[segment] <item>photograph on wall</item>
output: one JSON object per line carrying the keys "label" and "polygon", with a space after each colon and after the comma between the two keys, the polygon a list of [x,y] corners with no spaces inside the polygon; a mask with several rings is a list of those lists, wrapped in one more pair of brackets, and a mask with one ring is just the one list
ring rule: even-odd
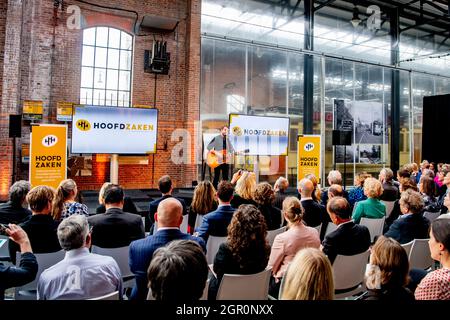
{"label": "photograph on wall", "polygon": [[380,164],[381,162],[381,145],[360,144],[358,147],[359,147],[359,157],[360,163],[371,164]]}
{"label": "photograph on wall", "polygon": [[[360,161],[359,154],[358,145],[353,145],[351,146],[346,146],[345,151],[346,164],[347,163],[354,163],[352,162],[359,163]],[[336,162],[339,163],[343,163],[344,161],[344,146],[336,146],[335,150],[336,154]]]}

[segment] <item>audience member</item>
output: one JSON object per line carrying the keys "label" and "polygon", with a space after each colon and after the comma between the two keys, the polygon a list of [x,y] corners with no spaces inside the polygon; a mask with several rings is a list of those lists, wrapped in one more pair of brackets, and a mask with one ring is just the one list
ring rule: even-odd
{"label": "audience member", "polygon": [[53,200],[52,209],[52,216],[55,221],[59,221],[68,217],[74,214],[82,214],[86,216],[90,214],[87,206],[75,201],[78,192],[76,184],[74,180],[70,179],[62,180],[57,188],[55,196]]}
{"label": "audience member", "polygon": [[426,212],[436,212],[440,211],[440,207],[438,203],[438,200],[435,196],[436,189],[436,185],[434,181],[435,180],[430,177],[425,175],[422,175],[418,186],[419,190],[422,195],[424,202],[424,206],[423,211]]}
{"label": "audience member", "polygon": [[73,215],[62,221],[58,228],[58,238],[61,246],[66,252],[64,259],[51,267],[43,271],[38,281],[37,288],[37,300],[80,300],[96,298],[113,292],[118,291],[120,299],[122,295],[122,279],[120,270],[115,260],[111,257],[94,254],[89,252],[91,244],[91,236],[87,219],[84,215]]}
{"label": "audience member", "polygon": [[[401,214],[399,200],[398,198],[394,203],[393,208],[391,212],[387,218],[386,218],[384,227],[383,232],[386,233],[389,228],[392,224]],[[418,191],[418,189],[415,183],[410,180],[406,180],[401,184],[399,189],[401,194],[402,193],[407,190],[410,189],[414,191]]]}
{"label": "audience member", "polygon": [[38,269],[36,258],[33,254],[29,239],[25,231],[21,227],[14,224],[8,224],[10,225],[1,232],[9,236],[10,240],[15,242],[20,247],[21,259],[18,267],[12,266],[7,266],[0,263],[0,300],[4,300],[5,290],[12,287],[18,287],[27,284],[35,279]]}
{"label": "audience member", "polygon": [[195,188],[193,196],[192,202],[189,208],[189,219],[188,223],[190,231],[189,233],[193,233],[197,216],[203,217],[204,215],[217,209],[216,191],[213,185],[210,181],[201,181]]}
{"label": "audience member", "polygon": [[5,203],[0,204],[0,223],[5,224],[17,224],[27,219],[31,216],[31,211],[26,208],[27,203],[26,200],[26,196],[30,190],[31,186],[28,181],[21,180],[16,182],[10,187],[9,192],[9,201]]}
{"label": "audience member", "polygon": [[289,187],[289,183],[287,179],[283,177],[279,177],[275,183],[274,185],[275,199],[273,203],[274,207],[275,207],[281,210],[282,208],[282,204],[285,198],[287,197],[286,192],[287,188]]}
{"label": "audience member", "polygon": [[450,219],[436,219],[432,224],[430,232],[430,236],[429,245],[432,259],[440,262],[442,268],[431,272],[422,279],[415,291],[415,298],[418,300],[450,300]]}
{"label": "audience member", "polygon": [[404,248],[394,239],[381,236],[377,239],[375,245],[371,248],[370,263],[366,271],[366,278],[365,283],[368,290],[362,300],[400,301],[413,301],[414,297],[413,293],[405,287],[408,282],[409,263],[407,254]]}
{"label": "audience member", "polygon": [[[398,170],[397,173],[397,179],[400,184],[403,184],[409,181],[416,184],[418,183],[418,179],[417,181],[414,177],[411,177],[411,169],[405,166],[404,166]],[[419,175],[421,174],[420,172]]]}
{"label": "audience member", "polygon": [[273,277],[271,279],[270,294],[275,297],[277,297],[279,292],[280,284],[288,266],[291,262],[298,251],[303,248],[309,247],[320,248],[320,240],[318,231],[314,228],[305,226],[302,222],[303,210],[301,203],[296,197],[287,197],[283,203],[282,212],[285,218],[288,222],[288,230],[276,236],[272,246],[268,266],[272,268],[272,273]]}
{"label": "audience member", "polygon": [[210,300],[215,300],[216,298],[219,286],[224,274],[252,274],[262,272],[266,267],[269,259],[270,249],[266,239],[267,232],[267,228],[264,217],[254,205],[241,205],[236,211],[228,227],[228,237],[226,242],[221,244],[215,258],[213,268],[214,274],[210,279],[208,298]]}
{"label": "audience member", "polygon": [[438,201],[438,205],[442,207],[444,209],[440,212],[444,213],[447,211],[445,206],[443,206],[444,199],[447,194],[449,193],[450,189],[450,171],[443,171],[446,172],[443,181],[443,185],[440,189],[438,193],[439,195]]}
{"label": "audience member", "polygon": [[[106,209],[104,201],[105,193],[106,188],[112,185],[114,185],[110,182],[105,182],[102,186],[100,190],[98,199],[99,205],[96,209],[96,214],[106,213]],[[136,206],[133,202],[131,198],[127,196],[124,196],[124,198],[123,211],[126,212],[135,214],[139,214]]]}
{"label": "audience member", "polygon": [[139,239],[144,238],[144,228],[141,217],[137,215],[123,211],[124,199],[124,193],[122,187],[118,185],[112,184],[105,189],[104,200],[106,211],[105,213],[92,216],[88,218],[89,223],[92,228],[92,244],[99,247],[106,248],[115,248],[127,246],[133,241]]}
{"label": "audience member", "polygon": [[232,219],[235,210],[230,204],[233,198],[233,193],[234,191],[233,186],[229,181],[224,180],[219,183],[217,192],[217,196],[219,203],[218,208],[214,211],[204,216],[201,225],[198,229],[194,235],[198,236],[202,238],[207,242],[209,235],[223,237],[227,236],[227,228]]}
{"label": "audience member", "polygon": [[351,189],[348,193],[348,200],[351,207],[354,207],[355,203],[367,199],[367,197],[364,193],[364,183],[367,178],[371,177],[371,175],[366,172],[361,172],[355,176],[354,182],[355,188]]}
{"label": "audience member", "polygon": [[375,219],[379,219],[385,217],[386,213],[386,208],[384,204],[379,200],[379,198],[383,192],[381,182],[374,178],[366,178],[364,185],[364,193],[368,198],[367,200],[361,201],[357,203],[352,217],[355,223],[359,224],[362,217],[370,218]]}
{"label": "audience member", "polygon": [[422,197],[418,192],[409,189],[401,193],[401,197],[399,202],[402,215],[396,220],[392,224],[389,229],[385,234],[386,237],[391,237],[403,244],[407,243],[415,239],[423,239],[428,238],[429,221],[422,214],[424,203]]}
{"label": "audience member", "polygon": [[300,194],[301,199],[301,204],[304,210],[302,220],[307,226],[314,227],[318,226],[325,222],[327,223],[329,220],[328,215],[324,206],[313,200],[312,196],[314,189],[313,183],[309,179],[305,178],[298,183],[298,190]]}
{"label": "audience member", "polygon": [[299,251],[291,263],[286,273],[280,298],[280,300],[333,300],[334,296],[334,282],[332,268],[329,259],[319,250],[315,248],[306,248]]}
{"label": "audience member", "polygon": [[344,197],[344,191],[341,185],[336,184],[332,184],[328,189],[328,199],[330,199],[333,197]]}
{"label": "audience member", "polygon": [[337,255],[354,255],[364,252],[369,248],[371,241],[369,230],[364,226],[356,224],[351,220],[351,210],[348,201],[342,197],[333,197],[327,205],[327,210],[333,223],[339,227],[336,230],[328,234],[322,242],[322,250],[328,257],[331,263],[333,263]]}
{"label": "audience member", "polygon": [[[341,173],[337,170],[331,170],[328,175],[327,179],[328,183],[330,186],[335,184],[340,185],[342,185],[342,177]],[[322,199],[321,197],[322,205],[326,206],[328,199],[328,190],[325,190],[322,194]],[[344,191],[344,198],[348,199],[348,195],[347,191]]]}
{"label": "audience member", "polygon": [[206,284],[209,269],[205,255],[201,247],[196,242],[189,240],[177,240],[171,242],[167,245],[156,250],[151,261],[148,271],[148,285],[155,300],[166,301],[172,303],[189,302],[193,302],[201,298]]}
{"label": "audience member", "polygon": [[304,177],[308,179],[313,183],[314,189],[311,196],[313,200],[319,203],[321,202],[321,195],[322,195],[320,187],[318,183],[318,181],[317,177],[313,174],[309,174]]}
{"label": "audience member", "polygon": [[[239,178],[237,180],[235,187],[235,193],[231,201],[231,206],[234,208],[238,208],[242,204],[250,204],[257,205],[253,199],[254,192],[256,187],[256,174],[253,172],[239,170],[235,175],[238,174]],[[236,179],[234,175],[231,183]]]}
{"label": "audience member", "polygon": [[155,234],[139,240],[134,241],[130,244],[129,255],[129,266],[135,277],[136,284],[132,291],[130,299],[135,300],[145,300],[148,292],[147,287],[147,271],[155,251],[159,248],[164,246],[174,240],[192,240],[197,242],[206,250],[204,241],[200,238],[189,235],[181,232],[179,228],[183,219],[183,208],[180,202],[172,196],[163,200],[159,203],[156,215],[156,219],[158,222],[158,228]]}
{"label": "audience member", "polygon": [[255,189],[254,196],[254,200],[256,203],[258,208],[263,215],[265,219],[268,230],[272,230],[279,229],[282,223],[282,215],[280,210],[272,205],[273,201],[275,197],[274,192],[270,184],[266,182],[264,182],[257,185]]}
{"label": "audience member", "polygon": [[[150,201],[149,210],[149,215],[145,217],[145,231],[151,234],[153,233],[154,224],[155,220],[154,216],[157,210],[159,203],[164,200],[168,198],[172,197],[173,190],[172,185],[172,181],[169,175],[163,175],[158,181],[158,187],[163,196],[151,202]],[[184,200],[179,198],[176,198],[181,204],[183,208],[183,216],[188,214],[187,208],[186,204]]]}
{"label": "audience member", "polygon": [[[52,203],[54,195],[54,190],[47,186],[36,186],[27,194],[26,199],[32,211],[32,216],[20,225],[27,234],[31,244],[34,253],[47,253],[59,251],[61,248],[57,236],[57,232],[58,222],[54,221],[51,215]],[[9,251],[11,260],[14,264],[16,260],[16,252],[19,251],[19,246],[15,243],[11,241],[9,244]]]}
{"label": "audience member", "polygon": [[393,179],[393,171],[389,168],[385,168],[380,171],[379,178],[379,180],[382,184],[383,192],[381,196],[380,195],[380,200],[387,201],[395,201],[400,198],[399,197],[400,193],[399,190],[399,186],[396,185],[394,180]]}

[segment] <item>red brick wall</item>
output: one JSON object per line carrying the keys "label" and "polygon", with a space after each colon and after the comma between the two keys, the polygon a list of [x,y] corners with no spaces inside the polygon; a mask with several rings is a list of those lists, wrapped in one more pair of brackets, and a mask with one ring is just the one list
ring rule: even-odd
{"label": "red brick wall", "polygon": [[[0,175],[0,197],[5,198],[11,179],[11,147],[8,139],[6,139],[8,126],[5,122],[7,112],[21,113],[23,100],[31,99],[44,101],[44,123],[55,123],[56,105],[58,101],[79,102],[79,87],[80,83],[82,30],[69,30],[66,25],[68,14],[58,10],[57,25],[53,31],[53,2],[48,0],[37,0],[24,2],[17,0],[8,0],[8,5],[14,9],[4,13],[0,3],[0,42],[10,41],[0,59],[0,67],[4,58],[10,62],[8,72],[18,68],[21,72],[9,73],[8,79],[1,79],[0,87],[3,91],[0,109],[0,165],[2,169]],[[98,4],[138,11],[140,20],[144,14],[175,18],[180,21],[176,31],[164,36],[171,54],[171,68],[168,76],[157,76],[156,106],[159,110],[158,149],[162,149],[166,140],[168,146],[167,150],[159,150],[155,156],[149,155],[149,165],[119,165],[119,183],[128,188],[145,188],[156,187],[156,182],[161,175],[168,174],[172,176],[176,187],[188,186],[197,177],[196,166],[192,164],[174,165],[171,161],[171,152],[177,141],[170,141],[173,130],[183,128],[194,134],[194,124],[199,116],[200,36],[200,8],[201,0],[153,0],[149,1],[133,0],[108,1],[100,0],[90,0]],[[142,104],[153,105],[154,85],[154,75],[143,72],[144,49],[151,49],[153,36],[135,36],[132,89],[132,104]],[[103,25],[120,28],[131,33],[135,17],[132,13],[103,9],[82,4],[75,1],[64,1],[65,6],[73,4],[79,5],[82,11],[84,27]],[[97,162],[94,155],[93,176],[76,178],[80,189],[99,189],[103,182],[109,180],[109,162]],[[2,32],[2,14],[7,15],[6,32]],[[25,125],[22,141],[29,138],[29,126]],[[20,177],[26,177],[28,173],[22,169]],[[195,146],[191,147],[191,157],[193,161]],[[5,96],[6,89],[12,90]],[[20,17],[23,8],[24,18]]]}

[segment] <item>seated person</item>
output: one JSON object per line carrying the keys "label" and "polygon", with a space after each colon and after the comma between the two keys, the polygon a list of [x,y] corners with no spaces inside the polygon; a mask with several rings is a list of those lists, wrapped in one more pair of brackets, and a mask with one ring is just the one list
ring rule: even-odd
{"label": "seated person", "polygon": [[381,196],[380,195],[380,200],[387,201],[395,201],[399,198],[400,192],[398,187],[393,179],[393,171],[389,168],[385,168],[380,171],[379,178],[379,180],[382,184],[383,192]]}
{"label": "seated person", "polygon": [[352,218],[358,225],[362,217],[374,219],[379,219],[385,217],[386,213],[386,209],[385,204],[380,201],[379,198],[382,193],[382,186],[380,182],[374,178],[366,178],[364,185],[364,193],[368,199],[356,203],[356,206]]}
{"label": "seated person", "polygon": [[257,208],[258,208],[265,218],[268,230],[275,230],[281,228],[282,219],[282,215],[280,210],[272,205],[274,198],[274,192],[270,184],[266,182],[264,182],[257,185],[254,194],[254,199],[257,204]]}
{"label": "seated person", "polygon": [[[386,218],[384,228],[382,233],[386,233],[389,229],[389,228],[392,224],[401,214],[399,200],[398,198],[394,203],[393,208],[389,216]],[[410,180],[407,180],[399,186],[400,193],[402,193],[407,190],[410,189],[416,191],[418,191],[416,184],[411,182]]]}
{"label": "seated person", "polygon": [[226,181],[221,181],[218,186],[217,192],[217,196],[219,203],[218,208],[214,211],[204,216],[201,224],[194,235],[203,238],[207,243],[209,235],[221,237],[227,236],[227,228],[230,222],[235,211],[235,210],[230,204],[231,199],[232,201],[234,189],[233,186],[230,182]]}
{"label": "seated person", "polygon": [[354,207],[355,204],[360,201],[368,199],[364,192],[364,183],[367,178],[371,177],[371,175],[366,172],[360,172],[359,174],[355,176],[354,182],[355,188],[351,189],[348,194],[349,195],[348,200],[351,207]]}
{"label": "seated person", "polygon": [[92,228],[92,244],[99,247],[106,248],[115,248],[127,246],[133,241],[139,239],[144,238],[144,228],[141,217],[135,214],[128,213],[123,211],[124,199],[124,193],[121,186],[112,184],[105,189],[105,195],[104,199],[106,210],[105,214],[97,214],[88,218],[89,223]]}
{"label": "seated person", "polygon": [[151,290],[151,294],[155,300],[171,302],[171,303],[188,302],[192,302],[198,300],[202,297],[205,287],[208,275],[208,264],[203,250],[198,243],[190,240],[176,240],[156,250],[154,254],[148,270],[148,286]]}
{"label": "seated person", "polygon": [[[341,173],[337,170],[331,170],[328,175],[327,179],[328,183],[330,186],[335,184],[340,185],[342,185],[342,177]],[[327,205],[328,198],[328,189],[325,189],[321,195],[321,204],[325,206]],[[344,189],[344,193],[343,197],[347,199],[348,199],[348,193]]]}
{"label": "seated person", "polygon": [[348,201],[342,197],[334,197],[329,200],[327,206],[327,210],[333,223],[339,227],[336,230],[328,234],[322,242],[322,250],[328,257],[331,263],[333,263],[337,255],[354,255],[367,251],[371,243],[370,233],[367,227],[356,224],[351,219],[351,210]]}
{"label": "seated person", "polygon": [[80,300],[96,298],[117,291],[119,292],[119,297],[122,297],[122,279],[120,270],[115,260],[111,257],[94,254],[89,252],[91,244],[91,235],[87,219],[84,215],[72,215],[62,221],[58,228],[58,238],[62,247],[66,252],[64,259],[51,267],[43,271],[38,281],[37,288],[37,300]]}
{"label": "seated person", "polygon": [[245,170],[238,170],[233,176],[231,182],[234,186],[235,183],[235,193],[231,201],[231,206],[236,209],[242,204],[251,204],[256,205],[256,204],[253,198],[254,193],[256,186],[256,175],[254,172],[250,172]]}
{"label": "seated person", "polygon": [[189,207],[189,219],[188,217],[189,233],[192,234],[196,226],[197,217],[202,218],[207,214],[217,209],[216,191],[213,185],[210,181],[201,181],[195,188],[192,201]]}
{"label": "seated person", "polygon": [[[113,184],[109,182],[105,182],[102,186],[100,190],[98,199],[99,205],[96,209],[96,214],[105,213],[106,209],[104,201],[105,193],[106,188],[112,185]],[[124,196],[124,200],[123,211],[126,212],[135,214],[139,214],[136,206],[133,202],[131,198],[127,196]]]}
{"label": "seated person", "polygon": [[210,279],[208,298],[210,300],[215,300],[218,292],[219,286],[224,274],[251,274],[258,273],[265,270],[269,259],[270,249],[266,239],[267,233],[267,229],[264,217],[256,207],[252,205],[241,205],[234,214],[228,229],[228,237],[226,242],[221,244],[214,260],[213,270],[215,274]]}
{"label": "seated person", "polygon": [[298,184],[298,190],[300,194],[300,199],[303,210],[303,215],[302,220],[307,226],[314,227],[318,226],[325,222],[329,221],[328,215],[324,206],[320,204],[312,198],[312,196],[314,189],[313,183],[310,179],[304,178]]}
{"label": "seated person", "polygon": [[279,177],[276,181],[274,185],[275,198],[273,202],[273,205],[277,208],[281,210],[282,208],[282,204],[284,200],[287,196],[286,191],[289,186],[289,183],[287,179],[283,177]]}
{"label": "seated person", "polygon": [[31,188],[31,184],[27,181],[21,180],[16,182],[10,187],[9,192],[9,201],[5,203],[0,204],[0,223],[8,225],[9,223],[16,224],[23,222],[31,216],[31,211],[27,209],[26,195],[27,195]]}

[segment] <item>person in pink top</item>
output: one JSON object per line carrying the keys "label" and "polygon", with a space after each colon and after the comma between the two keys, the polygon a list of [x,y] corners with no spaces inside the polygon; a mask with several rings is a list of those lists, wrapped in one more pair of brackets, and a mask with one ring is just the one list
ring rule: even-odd
{"label": "person in pink top", "polygon": [[282,233],[276,236],[273,243],[269,260],[268,267],[272,267],[272,274],[269,294],[277,298],[282,278],[284,275],[290,262],[292,261],[299,250],[307,247],[320,248],[320,240],[318,231],[314,228],[305,226],[302,220],[303,213],[303,209],[299,200],[295,197],[288,197],[283,201],[282,212],[284,217],[288,223],[288,231]]}

